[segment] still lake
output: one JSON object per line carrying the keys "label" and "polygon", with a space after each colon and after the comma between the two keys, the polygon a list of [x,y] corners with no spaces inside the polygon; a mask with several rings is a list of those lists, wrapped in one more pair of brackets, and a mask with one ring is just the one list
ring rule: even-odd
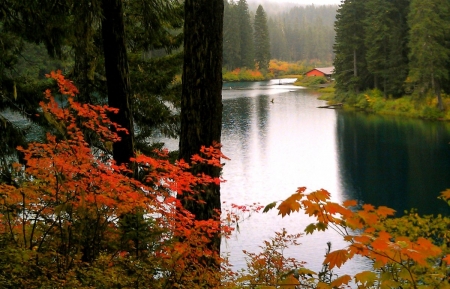
{"label": "still lake", "polygon": [[[310,191],[323,188],[331,193],[333,201],[340,202],[349,199],[356,199],[361,203],[391,206],[401,215],[407,208],[416,208],[423,214],[450,214],[450,207],[436,198],[440,192],[450,187],[450,123],[434,122],[317,108],[324,104],[313,91],[291,85],[294,80],[274,80],[266,82],[225,83],[223,90],[223,126],[222,137],[223,151],[231,160],[225,162],[223,176],[226,181],[221,187],[222,201],[241,205],[257,203],[264,205],[287,198],[299,187],[304,186]],[[259,246],[274,236],[274,232],[285,228],[292,233],[302,232],[312,220],[300,213],[282,218],[274,210],[266,214],[255,214],[240,224],[240,232],[222,243],[222,251],[230,253],[230,261],[236,269],[246,267],[243,251],[259,252]],[[320,270],[327,241],[331,241],[333,250],[344,247],[345,243],[333,232],[323,232],[301,237],[300,246],[286,250],[286,255],[307,262],[306,268]],[[362,258],[354,261],[339,270],[343,273],[363,269],[368,265]]]}

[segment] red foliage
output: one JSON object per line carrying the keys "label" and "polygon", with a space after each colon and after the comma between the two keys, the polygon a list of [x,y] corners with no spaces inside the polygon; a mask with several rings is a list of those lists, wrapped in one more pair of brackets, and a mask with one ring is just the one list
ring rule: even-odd
{"label": "red foliage", "polygon": [[[115,113],[117,109],[97,105],[83,104],[75,101],[74,97],[78,92],[75,86],[59,72],[53,72],[48,76],[56,81],[61,95],[67,97],[68,108],[59,107],[50,90],[45,91],[46,102],[41,102],[43,114],[52,123],[62,136],[62,139],[48,133],[46,143],[30,143],[28,148],[17,148],[24,155],[25,165],[14,164],[17,186],[0,184],[1,199],[0,232],[16,250],[30,250],[37,268],[44,268],[54,276],[51,282],[70,279],[80,262],[93,266],[103,254],[109,256],[108,267],[115,268],[130,258],[151,261],[155,275],[145,276],[148,283],[150,278],[155,282],[175,282],[179,284],[207,283],[216,288],[220,273],[200,261],[205,257],[220,259],[217,253],[207,249],[212,236],[224,230],[225,235],[232,231],[230,222],[223,226],[218,218],[199,222],[183,207],[175,195],[184,192],[202,194],[195,189],[199,185],[222,182],[222,178],[214,178],[204,175],[194,175],[189,172],[190,165],[182,161],[170,163],[167,151],[155,151],[156,158],[138,154],[132,161],[136,163],[143,178],[139,180],[130,178],[126,166],[117,166],[107,152],[99,152],[98,148],[119,140],[118,135],[110,130],[113,126],[117,132],[122,129],[108,118],[108,113]],[[201,148],[202,156],[194,155],[191,162],[220,166],[220,158],[224,158],[219,145]],[[127,218],[141,222],[141,235],[150,237],[124,237],[129,234]],[[87,142],[84,135],[86,131],[96,135],[100,144],[95,148]],[[237,219],[238,214],[229,215],[228,221]],[[44,275],[40,283],[50,282]],[[162,274],[168,278],[158,278],[157,274]]]}

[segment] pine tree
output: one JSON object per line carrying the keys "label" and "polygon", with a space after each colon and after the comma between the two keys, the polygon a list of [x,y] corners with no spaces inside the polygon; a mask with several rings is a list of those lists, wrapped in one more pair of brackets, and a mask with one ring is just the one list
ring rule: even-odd
{"label": "pine tree", "polygon": [[254,38],[255,58],[255,62],[257,67],[264,70],[268,69],[271,56],[270,55],[270,41],[269,30],[268,30],[266,13],[261,5],[259,5],[256,12],[254,23]]}
{"label": "pine tree", "polygon": [[387,92],[395,97],[401,97],[404,93],[404,84],[409,72],[408,62],[408,52],[409,54],[408,41],[409,27],[407,21],[407,16],[409,12],[409,8],[410,0],[400,0],[391,2],[394,4],[391,16],[392,22],[396,24],[390,29],[390,45],[388,66],[390,67],[387,78]]}
{"label": "pine tree", "polygon": [[374,76],[374,87],[382,89],[386,98],[389,93],[396,96],[403,94],[403,82],[405,81],[407,73],[406,42],[406,30],[407,28],[406,17],[408,6],[398,1],[395,3],[385,0],[371,0],[366,2],[367,15],[365,22],[365,27],[366,35],[365,42],[367,51],[366,58],[369,72]]}
{"label": "pine tree", "polygon": [[286,29],[283,23],[277,19],[269,18],[268,20],[268,24],[270,40],[270,44],[271,52],[270,50],[271,57],[277,59],[282,60],[286,60],[288,53],[288,49],[286,35]]}
{"label": "pine tree", "polygon": [[441,83],[448,79],[449,73],[447,63],[449,60],[450,51],[446,42],[450,25],[449,2],[442,0],[412,0],[408,21],[410,28],[410,43],[409,41],[410,53],[409,57],[410,63],[410,71],[409,76],[412,82],[416,82],[421,93],[427,92],[431,89],[436,96],[438,101],[438,108],[443,110],[443,104],[441,96]]}
{"label": "pine tree", "polygon": [[381,88],[386,98],[387,90],[387,79],[388,81],[387,72],[389,71],[388,62],[390,43],[389,44],[390,37],[389,32],[394,24],[390,19],[389,14],[393,9],[393,8],[390,2],[385,0],[371,0],[366,3],[366,7],[369,12],[365,20],[366,28],[365,26],[366,33],[365,42],[367,51],[366,54],[367,67],[369,72],[374,75],[374,84],[375,88],[380,88],[379,82],[381,82]]}
{"label": "pine tree", "polygon": [[[0,103],[0,112],[9,105],[16,112],[21,114],[30,120],[45,124],[45,118],[36,118],[38,105],[42,97],[42,91],[49,85],[43,74],[62,67],[53,60],[52,65],[40,66],[39,75],[20,75],[17,63],[22,57],[10,57],[10,52],[16,55],[23,53],[24,59],[31,59],[35,62],[35,57],[29,57],[23,46],[41,47],[33,43],[44,44],[50,56],[57,58],[63,57],[65,62],[72,62],[65,71],[79,88],[78,100],[84,103],[103,103],[107,96],[105,61],[104,53],[110,53],[117,45],[104,46],[100,23],[104,19],[100,0],[94,1],[87,0],[62,2],[5,0],[0,6],[0,25],[1,43],[6,45],[4,55],[0,50],[0,63],[5,63],[4,69],[0,67],[0,89],[4,97],[15,101]],[[159,0],[137,1],[123,1],[123,18],[124,34],[127,38],[125,51],[128,55],[121,60],[129,62],[129,77],[135,85],[128,88],[128,94],[134,96],[128,99],[128,105],[140,108],[132,111],[133,115],[127,113],[130,118],[135,120],[139,128],[137,135],[140,151],[149,151],[148,137],[157,130],[166,135],[175,136],[179,130],[179,107],[181,91],[180,85],[174,85],[176,77],[181,72],[182,58],[179,48],[182,44],[183,4],[176,0]],[[148,57],[153,54],[168,55],[162,58]],[[16,136],[25,134],[11,125],[11,130],[17,129]],[[7,41],[6,33],[14,39],[14,43]],[[45,84],[37,81],[40,76]],[[96,141],[87,137],[88,141]],[[4,123],[9,123],[6,117]]]}
{"label": "pine tree", "polygon": [[364,26],[363,22],[365,18],[365,1],[359,0],[345,0],[340,5],[337,13],[335,27],[336,35],[334,48],[335,56],[334,62],[335,70],[336,88],[342,92],[353,91],[356,93],[371,86],[373,80],[367,69],[365,58],[366,53],[364,44],[365,38]]}
{"label": "pine tree", "polygon": [[227,0],[224,0],[224,26],[223,57],[224,65],[228,70],[232,70],[241,66],[241,48],[240,43],[241,39],[240,34],[240,27],[238,11],[238,7],[236,3],[232,0],[229,4]]}
{"label": "pine tree", "polygon": [[239,67],[246,67],[252,69],[255,67],[254,61],[254,57],[253,34],[253,28],[252,28],[250,15],[248,7],[246,0],[239,0],[237,5],[238,9],[238,16],[240,28],[240,58],[241,62]]}

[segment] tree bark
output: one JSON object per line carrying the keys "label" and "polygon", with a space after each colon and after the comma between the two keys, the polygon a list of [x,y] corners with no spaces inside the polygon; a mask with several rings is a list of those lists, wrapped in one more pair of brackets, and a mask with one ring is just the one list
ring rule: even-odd
{"label": "tree bark", "polygon": [[437,107],[440,111],[444,111],[444,106],[441,94],[441,87],[440,82],[439,80],[435,80],[435,92],[437,99]]}
{"label": "tree bark", "polygon": [[[221,141],[222,111],[222,81],[223,15],[224,5],[223,0],[185,0],[184,48],[184,60],[182,81],[181,126],[179,149],[179,158],[189,162],[192,156],[199,153],[201,146],[208,146]],[[203,204],[193,201],[188,201],[180,197],[185,208],[194,214],[197,220],[207,220],[218,216],[215,210],[220,210],[220,185],[212,185],[207,187],[205,191],[197,194],[197,198],[204,200]],[[221,169],[204,165],[193,167],[193,173],[204,173],[213,177],[218,177]],[[220,238],[217,234],[211,244],[212,249],[220,253]]]}
{"label": "tree bark", "polygon": [[107,80],[108,102],[108,106],[120,109],[118,113],[110,115],[110,119],[129,131],[128,133],[120,132],[118,134],[122,140],[113,144],[113,157],[117,164],[130,163],[130,158],[134,156],[134,132],[133,121],[130,104],[130,87],[128,61],[125,43],[125,39],[122,0],[102,0],[102,9],[103,13],[102,30],[103,46],[105,62],[105,72]]}

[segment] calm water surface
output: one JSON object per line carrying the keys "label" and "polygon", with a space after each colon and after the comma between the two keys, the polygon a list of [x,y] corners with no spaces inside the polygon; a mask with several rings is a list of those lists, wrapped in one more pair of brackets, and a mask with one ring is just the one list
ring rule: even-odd
{"label": "calm water surface", "polygon": [[[450,213],[449,207],[443,202],[436,199],[440,191],[450,187],[450,124],[376,116],[359,113],[347,113],[330,109],[317,109],[324,104],[313,92],[287,84],[288,80],[273,80],[269,82],[237,83],[224,83],[223,98],[224,111],[222,137],[223,151],[231,160],[226,162],[222,176],[228,181],[222,185],[222,202],[241,204],[259,203],[265,205],[278,200],[282,200],[294,193],[297,187],[306,186],[309,191],[324,188],[331,193],[333,201],[341,202],[347,199],[357,199],[361,202],[392,207],[399,212],[412,207],[418,208],[421,213]],[[273,211],[268,214],[256,214],[241,224],[239,233],[222,244],[223,252],[230,252],[230,260],[237,270],[245,266],[243,250],[257,253],[263,241],[273,237],[275,232],[284,228],[293,233],[301,232],[312,220],[300,213],[281,218]],[[324,255],[327,241],[331,241],[334,250],[345,246],[338,236],[331,231],[301,237],[302,245],[287,250],[286,255],[308,262],[307,267],[316,270],[320,270],[323,259],[318,257]],[[347,273],[366,268],[365,260],[356,260],[340,270]]]}

